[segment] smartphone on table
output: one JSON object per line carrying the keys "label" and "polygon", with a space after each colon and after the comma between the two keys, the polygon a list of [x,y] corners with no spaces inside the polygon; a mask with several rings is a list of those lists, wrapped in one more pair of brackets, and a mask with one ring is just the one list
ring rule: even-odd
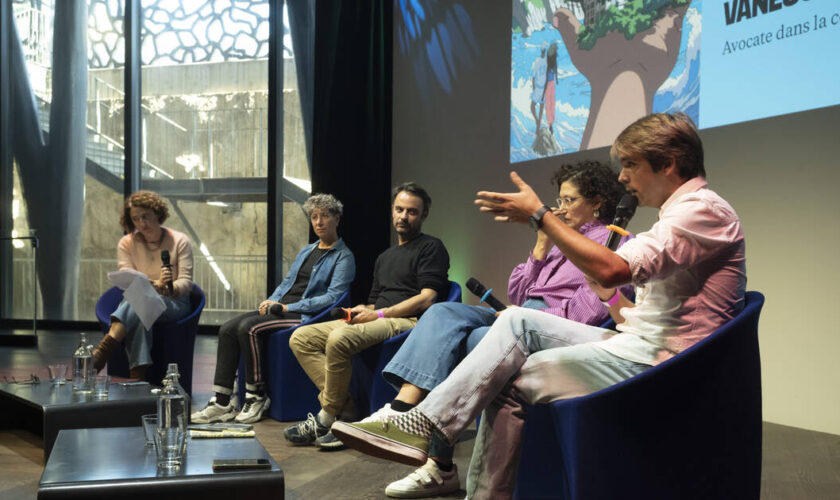
{"label": "smartphone on table", "polygon": [[213,471],[216,472],[242,470],[251,470],[270,469],[271,465],[269,460],[265,458],[252,458],[250,459],[214,459],[212,466]]}

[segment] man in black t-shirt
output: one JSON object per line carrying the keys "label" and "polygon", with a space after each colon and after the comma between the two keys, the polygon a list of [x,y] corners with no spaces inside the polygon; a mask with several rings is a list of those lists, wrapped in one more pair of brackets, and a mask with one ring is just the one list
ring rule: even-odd
{"label": "man in black t-shirt", "polygon": [[372,286],[368,301],[351,309],[352,318],[348,321],[338,320],[301,327],[290,337],[290,347],[305,371],[319,389],[320,413],[287,428],[284,433],[286,439],[296,444],[314,444],[323,448],[338,448],[344,446],[328,431],[338,414],[353,409],[349,389],[352,370],[351,356],[370,346],[381,342],[413,327],[422,313],[434,303],[445,299],[449,289],[448,275],[449,257],[442,241],[421,232],[423,222],[429,214],[431,200],[425,189],[414,183],[405,183],[394,189],[392,218],[399,242],[388,249],[376,259]]}

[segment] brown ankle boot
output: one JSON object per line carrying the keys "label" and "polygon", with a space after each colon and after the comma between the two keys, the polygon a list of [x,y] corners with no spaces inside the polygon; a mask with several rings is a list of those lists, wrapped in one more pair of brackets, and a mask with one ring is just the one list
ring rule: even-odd
{"label": "brown ankle boot", "polygon": [[92,355],[93,355],[94,367],[97,373],[103,369],[111,354],[120,344],[114,337],[106,334],[96,348],[94,348]]}
{"label": "brown ankle boot", "polygon": [[130,369],[130,379],[145,380],[145,376],[148,365],[141,365]]}

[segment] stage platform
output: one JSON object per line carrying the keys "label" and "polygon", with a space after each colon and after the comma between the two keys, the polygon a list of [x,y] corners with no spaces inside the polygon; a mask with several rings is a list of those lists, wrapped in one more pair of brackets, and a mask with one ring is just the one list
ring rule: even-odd
{"label": "stage platform", "polygon": [[33,333],[33,329],[0,329],[0,346],[13,347],[29,347],[37,345],[37,335]]}
{"label": "stage platform", "polygon": [[[285,442],[282,433],[287,424],[268,419],[255,425],[257,437],[285,475],[285,495],[286,499],[347,498],[385,499],[384,489],[387,484],[411,472],[414,468],[369,457],[354,451],[325,452],[313,447],[295,447]],[[765,422],[762,482],[762,500],[840,500],[840,436],[804,430]],[[44,470],[43,442],[38,435],[23,430],[1,430],[0,435],[0,498],[7,500],[30,500],[36,498],[40,479]],[[14,375],[21,379],[27,378],[33,370],[44,369],[38,376],[47,379],[46,365],[59,361],[68,361],[78,341],[78,332],[50,331],[38,333],[38,345],[31,347],[16,347],[0,346],[0,375]],[[194,368],[193,408],[202,407],[209,398],[215,364],[216,337],[199,335],[196,341]],[[463,487],[473,443],[473,439],[457,444],[455,458]],[[464,498],[464,490],[443,498]]]}

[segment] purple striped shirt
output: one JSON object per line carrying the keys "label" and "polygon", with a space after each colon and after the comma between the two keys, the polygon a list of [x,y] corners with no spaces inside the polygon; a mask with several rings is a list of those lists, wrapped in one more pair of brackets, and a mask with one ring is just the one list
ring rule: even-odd
{"label": "purple striped shirt", "polygon": [[[572,264],[556,246],[552,246],[545,259],[539,260],[530,255],[527,261],[515,267],[510,276],[508,288],[508,297],[511,303],[520,305],[530,298],[541,298],[549,306],[541,310],[547,313],[591,325],[601,325],[609,316],[608,311],[587,284],[581,271]],[[580,232],[589,239],[601,243],[606,241],[609,231],[601,222],[590,222],[580,227]],[[632,296],[632,287],[621,288],[625,296]],[[620,244],[627,241],[630,237],[623,237]]]}

